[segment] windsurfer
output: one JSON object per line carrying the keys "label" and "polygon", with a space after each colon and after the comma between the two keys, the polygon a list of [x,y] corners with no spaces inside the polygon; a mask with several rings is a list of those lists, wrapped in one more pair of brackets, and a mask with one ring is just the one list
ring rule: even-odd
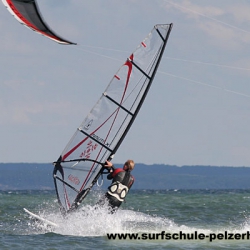
{"label": "windsurfer", "polygon": [[129,190],[133,184],[134,182],[134,178],[131,174],[130,172],[134,169],[134,165],[135,165],[133,160],[127,160],[124,164],[123,168],[115,168],[114,166],[111,162],[107,161],[106,160],[105,168],[107,168],[109,172],[107,179],[112,181],[111,185],[108,188],[108,190],[105,195],[105,198],[99,201],[97,205],[101,205],[105,204],[105,201],[108,201],[108,204],[111,209],[111,213],[115,212],[120,206],[124,200]]}

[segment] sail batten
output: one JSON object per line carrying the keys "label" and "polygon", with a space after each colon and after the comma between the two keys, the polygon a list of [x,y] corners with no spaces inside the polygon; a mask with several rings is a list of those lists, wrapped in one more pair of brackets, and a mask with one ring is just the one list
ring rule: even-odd
{"label": "sail batten", "polygon": [[134,66],[140,71],[149,79],[151,78],[148,74],[139,67],[132,61],[131,62],[133,65]]}
{"label": "sail batten", "polygon": [[73,187],[74,186],[68,185],[70,184],[66,182],[56,175],[54,175],[54,178],[60,181],[71,188],[72,189],[76,192],[78,193],[81,191],[79,191]]}
{"label": "sail batten", "polygon": [[165,24],[161,25],[156,25],[148,35],[138,46],[116,73],[99,99],[96,104],[81,124],[55,163],[54,174],[54,182],[59,203],[63,211],[67,212],[77,208],[97,181],[104,171],[103,163],[107,160],[111,160],[117,151],[137,116],[149,90],[155,75],[161,59],[170,33],[172,28],[172,24]]}
{"label": "sail batten", "polygon": [[158,28],[156,28],[156,30],[159,35],[162,39],[164,42],[165,40]]}
{"label": "sail batten", "polygon": [[126,109],[125,107],[118,103],[113,99],[107,95],[105,95],[108,99],[114,103],[119,107],[123,109],[125,111],[132,116],[133,116],[133,113]]}
{"label": "sail batten", "polygon": [[81,129],[79,129],[79,131],[86,135],[88,137],[92,139],[96,142],[98,143],[103,147],[110,151],[112,151],[107,145],[99,141],[97,140],[99,139],[97,139],[93,136],[92,135],[87,133]]}

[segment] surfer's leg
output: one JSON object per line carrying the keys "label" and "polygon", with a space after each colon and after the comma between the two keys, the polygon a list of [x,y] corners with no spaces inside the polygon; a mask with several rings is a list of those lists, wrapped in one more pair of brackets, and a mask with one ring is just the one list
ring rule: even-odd
{"label": "surfer's leg", "polygon": [[106,193],[96,204],[95,207],[97,208],[104,207],[106,205],[107,208],[108,206],[108,213],[111,213],[112,214],[116,212],[120,206],[122,202],[117,199],[113,196],[109,195],[111,194]]}
{"label": "surfer's leg", "polygon": [[109,213],[113,214],[114,213],[117,211],[120,206],[122,202],[115,198],[115,197],[108,194],[107,196],[109,209]]}

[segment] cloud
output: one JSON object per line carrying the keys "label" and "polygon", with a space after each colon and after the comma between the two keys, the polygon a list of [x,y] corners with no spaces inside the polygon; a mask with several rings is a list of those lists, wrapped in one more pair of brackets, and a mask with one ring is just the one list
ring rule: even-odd
{"label": "cloud", "polygon": [[[216,0],[190,1],[178,0],[128,0],[124,1],[110,0],[81,1],[77,0],[64,0],[59,4],[49,0],[39,1],[39,6],[46,21],[54,31],[63,37],[78,43],[78,46],[62,46],[20,25],[8,12],[4,7],[0,8],[1,55],[0,108],[1,119],[2,161],[38,161],[43,162],[53,158],[58,149],[65,146],[68,140],[100,96],[115,72],[145,35],[149,32],[155,23],[174,23],[165,54],[152,87],[134,124],[115,159],[117,163],[123,161],[124,155],[134,154],[136,161],[153,163],[162,162],[181,165],[193,163],[235,165],[241,159],[238,153],[232,160],[230,148],[235,147],[248,148],[247,136],[239,136],[239,131],[244,131],[244,135],[249,134],[249,123],[245,116],[234,116],[230,113],[241,115],[243,107],[249,111],[249,98],[235,93],[243,93],[249,96],[249,73],[246,69],[250,64],[248,53],[249,35],[248,31],[249,23],[248,8],[244,1]],[[154,126],[156,122],[163,125],[155,127],[161,140],[155,140]],[[22,152],[14,158],[12,151],[18,152],[26,149],[29,154]],[[147,145],[148,140],[162,150],[153,150],[151,144]],[[3,151],[9,142],[11,150]],[[33,145],[39,142],[40,152]],[[249,165],[249,160],[244,158],[245,165]],[[234,103],[241,104],[232,110]],[[145,156],[145,150],[151,150],[149,154]],[[224,120],[229,116],[233,118],[229,121]],[[224,87],[235,92],[224,91]],[[229,146],[225,149],[225,140]],[[219,154],[223,151],[224,155]]]}
{"label": "cloud", "polygon": [[250,26],[250,17],[249,12],[250,14],[250,7],[248,2],[248,4],[244,4],[241,2],[237,1],[237,3],[236,5],[234,1],[234,4],[226,6],[227,12],[228,13],[233,16],[234,21],[238,23],[236,24],[243,25],[248,25],[249,28]]}
{"label": "cloud", "polygon": [[[238,1],[236,6],[234,2],[229,2],[225,5],[219,6],[213,6],[216,4],[208,2],[208,4],[204,4],[204,2],[199,2],[199,4],[195,4],[191,1],[186,0],[179,3],[172,1],[165,0],[166,4],[167,2],[166,8],[176,9],[182,13],[188,18],[195,21],[198,25],[197,27],[210,37],[210,39],[217,40],[219,45],[222,47],[226,46],[227,47],[235,48],[239,42],[248,44],[250,40],[250,31],[249,31],[240,27],[246,22],[249,23],[249,17],[250,7]],[[231,22],[227,21],[230,20]]]}
{"label": "cloud", "polygon": [[[53,126],[57,124],[61,126],[67,124],[70,119],[69,118],[70,110],[74,110],[74,105],[69,101],[53,102],[55,101],[45,102],[39,102],[34,100],[30,100],[26,103],[22,100],[17,100],[13,102],[6,104],[1,99],[0,104],[0,109],[1,117],[0,124],[6,124],[19,126],[20,125],[26,125],[24,124],[31,125],[42,126],[46,124],[49,124]],[[71,112],[74,114],[76,112]]]}

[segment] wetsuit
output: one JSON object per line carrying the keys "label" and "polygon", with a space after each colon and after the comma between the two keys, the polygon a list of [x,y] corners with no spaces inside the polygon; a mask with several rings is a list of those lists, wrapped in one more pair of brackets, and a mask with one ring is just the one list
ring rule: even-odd
{"label": "wetsuit", "polygon": [[130,173],[130,171],[126,171],[121,168],[117,168],[117,169],[113,166],[110,168],[114,171],[108,174],[107,179],[111,180],[112,178],[112,184],[108,187],[108,191],[105,195],[106,200],[108,200],[109,205],[111,208],[111,212],[115,212],[117,210],[124,200],[129,190],[133,184],[134,182],[134,178]]}

